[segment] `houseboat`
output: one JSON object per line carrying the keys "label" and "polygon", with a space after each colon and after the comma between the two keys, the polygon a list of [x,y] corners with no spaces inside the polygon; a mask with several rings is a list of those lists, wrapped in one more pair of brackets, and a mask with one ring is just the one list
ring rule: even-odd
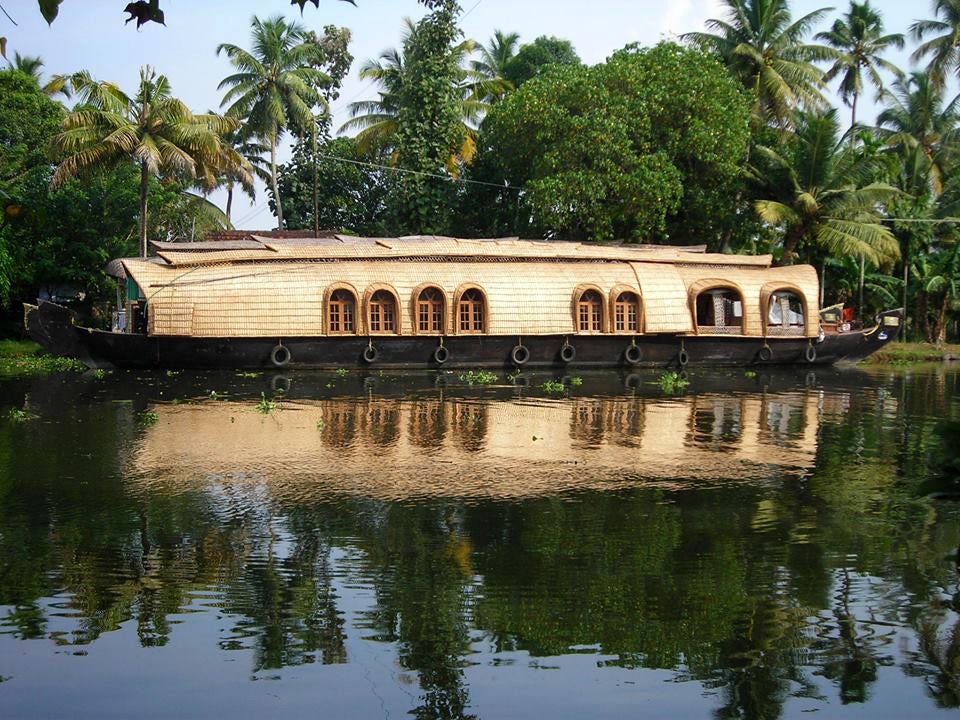
{"label": "houseboat", "polygon": [[772,257],[706,253],[703,247],[608,245],[499,238],[486,240],[437,237],[365,238],[341,235],[319,238],[284,238],[253,234],[225,241],[189,243],[154,242],[155,257],[114,260],[108,270],[118,281],[118,320],[111,331],[80,327],[68,309],[49,302],[25,308],[27,330],[45,349],[82,360],[91,367],[249,369],[366,367],[375,368],[667,367],[820,364],[864,358],[898,336],[902,311],[885,311],[866,329],[848,321],[839,307],[820,311],[818,273],[809,265],[772,267]]}

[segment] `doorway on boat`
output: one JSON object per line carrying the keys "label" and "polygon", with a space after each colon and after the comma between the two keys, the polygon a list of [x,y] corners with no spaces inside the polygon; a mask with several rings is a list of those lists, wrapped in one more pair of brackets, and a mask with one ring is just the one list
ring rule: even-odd
{"label": "doorway on boat", "polygon": [[696,299],[696,319],[698,332],[709,334],[742,334],[743,322],[743,301],[739,292],[730,287],[720,287],[701,292]]}
{"label": "doorway on boat", "polygon": [[803,300],[797,293],[782,289],[771,294],[769,299],[766,318],[768,335],[802,335],[805,327],[805,317]]}

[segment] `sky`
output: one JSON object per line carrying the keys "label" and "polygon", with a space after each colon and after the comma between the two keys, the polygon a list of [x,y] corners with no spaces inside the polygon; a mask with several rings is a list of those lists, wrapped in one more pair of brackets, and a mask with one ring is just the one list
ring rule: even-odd
{"label": "sky", "polygon": [[[48,26],[38,11],[37,0],[0,0],[0,5],[13,21],[0,12],[0,35],[8,38],[7,54],[19,53],[43,58],[46,73],[67,73],[86,68],[96,78],[110,80],[129,90],[135,86],[141,65],[151,64],[170,79],[175,94],[196,111],[218,110],[222,93],[216,86],[232,69],[227,59],[215,53],[217,44],[226,42],[249,47],[250,17],[282,14],[318,30],[328,24],[350,27],[353,38],[350,49],[356,60],[339,98],[332,108],[334,129],[350,117],[346,108],[350,101],[375,97],[375,87],[355,76],[362,61],[400,43],[403,17],[419,18],[427,11],[414,0],[356,0],[357,6],[335,0],[320,0],[318,9],[309,0],[303,13],[287,0],[161,0],[166,26],[150,23],[137,30],[133,23],[125,26],[122,10],[127,0],[64,0],[55,23]],[[585,63],[598,63],[629,42],[648,46],[690,31],[704,30],[704,20],[725,16],[720,0],[672,0],[665,2],[645,0],[460,0],[463,10],[460,23],[466,37],[486,43],[496,29],[518,32],[525,43],[541,35],[552,35],[570,40]],[[871,4],[882,12],[887,32],[905,32],[914,19],[932,17],[932,3],[873,0]],[[261,186],[253,206],[245,197],[235,201],[234,225],[251,229],[272,227],[273,219]],[[795,18],[830,4],[811,0],[793,0],[791,7]],[[839,1],[817,29],[825,31],[848,5]],[[906,50],[893,52],[888,58],[902,68],[909,67],[910,41]],[[876,109],[869,97],[857,117],[868,120]],[[280,161],[289,154],[289,143],[281,150]],[[215,194],[212,199],[223,206],[223,196]]]}

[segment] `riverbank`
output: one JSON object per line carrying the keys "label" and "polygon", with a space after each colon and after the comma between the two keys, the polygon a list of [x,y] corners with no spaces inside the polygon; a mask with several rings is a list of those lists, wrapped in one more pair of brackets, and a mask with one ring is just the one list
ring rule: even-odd
{"label": "riverbank", "polygon": [[906,343],[896,342],[886,346],[865,360],[863,364],[877,364],[904,365],[931,362],[945,362],[960,361],[960,345],[956,344]]}
{"label": "riverbank", "polygon": [[48,355],[44,353],[39,345],[31,341],[0,340],[0,378],[20,377],[40,375],[45,375],[53,372],[78,371],[86,369],[84,365],[76,360]]}

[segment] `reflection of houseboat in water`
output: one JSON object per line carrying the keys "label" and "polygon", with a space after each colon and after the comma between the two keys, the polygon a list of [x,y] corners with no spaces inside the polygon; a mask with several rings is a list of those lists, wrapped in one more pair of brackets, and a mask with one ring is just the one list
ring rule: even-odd
{"label": "reflection of houseboat in water", "polygon": [[251,236],[239,240],[196,243],[155,243],[157,258],[114,261],[112,272],[125,284],[124,325],[112,333],[73,326],[69,311],[51,303],[26,308],[30,334],[51,351],[76,356],[91,365],[134,367],[338,367],[362,364],[379,367],[562,366],[603,367],[820,363],[861,359],[893,339],[899,330],[900,311],[884,312],[872,329],[849,329],[834,310],[818,311],[818,276],[811,266],[771,267],[771,257],[710,254],[699,248],[596,245],[511,239],[478,240],[426,237],[379,239],[344,236],[291,239]]}
{"label": "reflection of houseboat in water", "polygon": [[366,496],[387,500],[419,497],[512,498],[571,491],[642,486],[682,487],[698,481],[725,482],[760,481],[808,472],[815,463],[820,414],[834,398],[815,390],[757,395],[699,395],[666,400],[649,398],[596,398],[568,401],[489,401],[462,399],[376,400],[353,399],[291,404],[268,418],[253,411],[251,404],[220,402],[155,406],[159,421],[147,430],[133,458],[136,476],[144,483],[202,487],[222,479],[231,485],[267,483],[271,495],[280,498]]}

